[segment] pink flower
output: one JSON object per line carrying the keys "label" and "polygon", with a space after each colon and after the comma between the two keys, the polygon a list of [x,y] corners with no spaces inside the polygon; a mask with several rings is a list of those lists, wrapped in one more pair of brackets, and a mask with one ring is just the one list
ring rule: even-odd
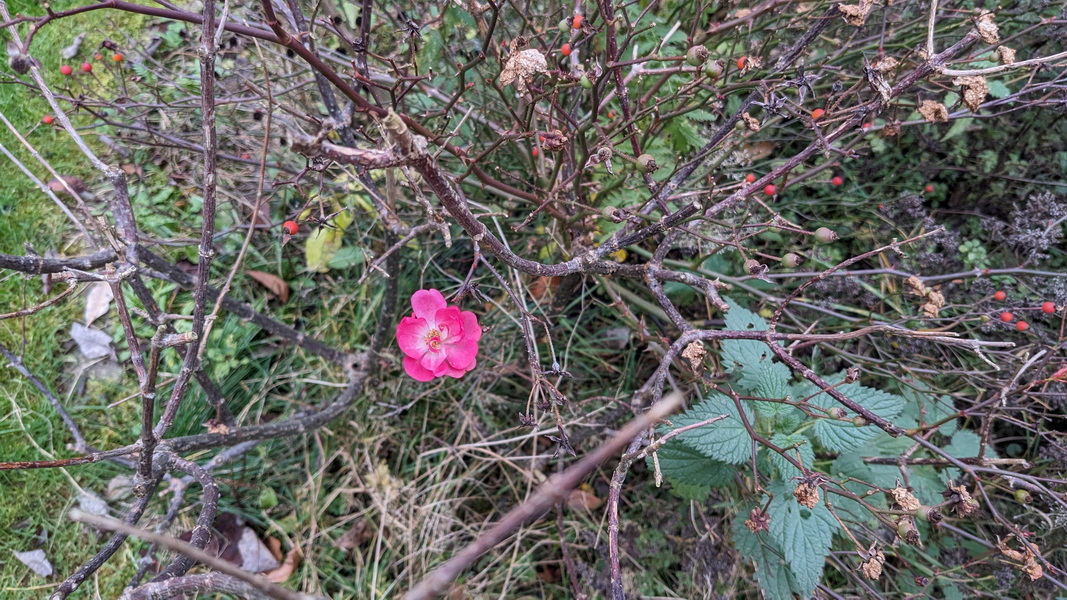
{"label": "pink flower", "polygon": [[468,311],[461,311],[457,306],[448,306],[441,292],[435,289],[415,291],[410,301],[415,315],[402,318],[397,328],[397,341],[405,356],[403,363],[406,373],[417,380],[425,382],[441,376],[459,378],[475,368],[479,342],[482,331],[475,314]]}

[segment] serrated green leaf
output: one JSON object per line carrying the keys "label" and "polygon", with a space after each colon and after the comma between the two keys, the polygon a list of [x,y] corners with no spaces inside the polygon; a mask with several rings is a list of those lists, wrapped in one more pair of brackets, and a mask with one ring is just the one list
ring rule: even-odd
{"label": "serrated green leaf", "polygon": [[[712,459],[676,440],[671,440],[659,449],[657,453],[660,471],[678,495],[691,499],[704,499],[712,487],[722,487],[732,484],[735,467]],[[646,460],[650,469],[654,468],[653,460],[650,456]]]}
{"label": "serrated green leaf", "polygon": [[705,110],[695,110],[685,114],[684,117],[690,120],[702,122],[713,122],[718,120],[718,116]]}
{"label": "serrated green leaf", "polygon": [[[810,441],[801,433],[786,434],[778,433],[771,437],[771,442],[786,451],[791,458],[798,459],[797,452],[799,452],[799,460],[809,471],[814,463],[814,450]],[[789,481],[794,477],[801,476],[802,472],[777,452],[766,448],[768,459],[777,468],[782,480]]]}
{"label": "serrated green leaf", "polygon": [[[722,365],[727,371],[740,376],[736,381],[743,391],[750,393],[755,391],[759,383],[759,373],[761,368],[772,362],[773,352],[764,342],[753,340],[722,340]],[[749,331],[763,331],[767,329],[767,323],[756,314],[741,307],[731,300],[726,299],[731,308],[724,317],[726,330]]]}
{"label": "serrated green leaf", "polygon": [[690,123],[683,119],[675,118],[665,125],[663,131],[669,138],[671,142],[671,146],[675,152],[683,154],[700,147],[703,145],[703,140],[695,128]]}
{"label": "serrated green leaf", "polygon": [[1000,80],[995,80],[991,81],[987,81],[990,96],[997,99],[1005,98],[1012,93],[1008,87]]}
{"label": "serrated green leaf", "polygon": [[766,534],[761,537],[753,533],[743,523],[748,514],[736,516],[732,526],[732,536],[735,547],[742,556],[755,562],[755,576],[766,600],[794,600],[793,590],[797,585],[790,571],[786,566],[780,550]]}
{"label": "serrated green leaf", "polygon": [[[725,419],[687,431],[679,435],[676,439],[705,456],[729,464],[742,464],[751,457],[751,439],[746,430],[732,399],[720,394],[712,394],[708,398],[685,413],[671,419],[677,427],[683,427],[704,421],[722,415],[728,415]],[[752,422],[752,410],[744,406],[746,417]]]}
{"label": "serrated green leaf", "polygon": [[768,510],[770,520],[769,535],[781,549],[785,560],[796,580],[797,587],[794,591],[804,598],[810,597],[821,577],[823,568],[834,534],[840,527],[824,504],[818,504],[811,510],[797,503],[792,494],[793,484],[777,482],[772,487],[773,499]]}
{"label": "serrated green leaf", "polygon": [[966,118],[954,119],[950,128],[941,139],[942,143],[956,137],[966,132],[973,122],[974,118]]}
{"label": "serrated green leaf", "polygon": [[[843,452],[857,448],[865,444],[881,431],[872,425],[858,427],[848,421],[844,422],[833,419],[817,419],[814,425],[814,432],[820,443],[830,451]],[[887,420],[895,419],[904,408],[904,400],[899,396],[864,386],[856,383],[837,386],[839,391],[862,407]],[[841,406],[827,394],[823,392],[809,401],[814,405],[827,409]],[[847,419],[858,416],[851,411],[846,411]],[[806,390],[816,390],[815,385],[807,384]],[[811,394],[807,393],[796,397],[800,398]]]}

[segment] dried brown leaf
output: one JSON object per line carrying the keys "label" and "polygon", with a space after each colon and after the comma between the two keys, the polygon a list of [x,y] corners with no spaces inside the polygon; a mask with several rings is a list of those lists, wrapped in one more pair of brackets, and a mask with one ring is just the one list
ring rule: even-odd
{"label": "dried brown leaf", "polygon": [[69,194],[68,188],[76,193],[80,194],[85,191],[87,187],[84,181],[76,176],[68,175],[63,176],[50,180],[47,185],[51,191],[57,194]]}
{"label": "dried brown leaf", "polygon": [[981,38],[985,43],[993,45],[998,44],[1000,40],[998,28],[994,21],[994,13],[985,11],[977,18],[975,24]]}
{"label": "dried brown leaf", "polygon": [[1007,65],[1014,64],[1016,61],[1016,50],[1006,46],[998,46],[997,51],[1001,63]]}
{"label": "dried brown leaf", "polygon": [[819,494],[818,489],[814,484],[802,482],[795,489],[793,494],[798,503],[812,510],[819,502]]}
{"label": "dried brown leaf", "polygon": [[597,496],[587,484],[584,484],[571,492],[567,501],[568,508],[577,509],[594,510],[598,508],[603,504],[603,500]]}
{"label": "dried brown leaf", "polygon": [[924,100],[918,110],[926,122],[948,122],[948,112],[946,107],[941,103],[931,100]]}
{"label": "dried brown leaf", "polygon": [[750,131],[755,132],[760,131],[760,121],[754,117],[751,116],[748,112],[744,112],[741,116]]}
{"label": "dried brown leaf", "polygon": [[256,270],[246,270],[245,274],[265,287],[269,290],[284,303],[288,301],[290,293],[290,288],[286,281],[273,274]]}
{"label": "dried brown leaf", "polygon": [[104,315],[109,311],[111,303],[114,298],[113,291],[109,283],[100,281],[92,283],[86,296],[86,302],[84,314],[85,324],[90,325],[98,318]]}
{"label": "dried brown leaf", "polygon": [[906,489],[901,487],[890,489],[889,492],[893,497],[895,502],[900,506],[902,510],[909,511],[914,511],[920,508],[921,502],[910,492]]}
{"label": "dried brown leaf", "polygon": [[886,559],[882,551],[875,549],[867,554],[868,556],[860,567],[860,570],[864,577],[870,580],[875,580],[879,579],[882,573],[882,569]]}
{"label": "dried brown leaf", "polygon": [[501,73],[499,81],[502,86],[506,86],[514,82],[521,95],[527,92],[526,79],[538,73],[546,73],[548,69],[547,61],[544,55],[537,49],[531,48],[511,53]]}
{"label": "dried brown leaf", "polygon": [[302,557],[298,547],[294,547],[286,554],[285,559],[277,568],[263,573],[267,580],[277,584],[284,583],[293,573],[299,565]]}
{"label": "dried brown leaf", "polygon": [[695,340],[686,346],[682,353],[682,357],[687,359],[690,363],[691,368],[698,373],[702,371],[702,366],[706,351],[701,341]]}
{"label": "dried brown leaf", "polygon": [[849,24],[858,27],[864,25],[865,21],[873,6],[873,0],[860,0],[859,5],[851,5],[839,4],[838,9],[842,14],[843,19]]}
{"label": "dried brown leaf", "polygon": [[961,90],[964,104],[973,112],[978,112],[982,103],[985,99],[989,92],[988,84],[983,76],[967,76],[953,79],[953,84],[961,87]]}

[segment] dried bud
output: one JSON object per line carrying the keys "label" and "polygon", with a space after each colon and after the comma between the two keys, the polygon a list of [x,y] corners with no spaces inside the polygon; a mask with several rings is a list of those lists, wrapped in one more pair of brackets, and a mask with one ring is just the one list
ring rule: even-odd
{"label": "dried bud", "polygon": [[895,503],[900,506],[902,510],[912,512],[920,509],[921,505],[920,501],[907,489],[899,487],[889,490],[889,494],[893,497]]}
{"label": "dried bud", "polygon": [[601,161],[605,161],[609,160],[612,156],[613,152],[611,148],[607,146],[603,146],[597,149],[597,153],[598,157]]}
{"label": "dried bud", "polygon": [[745,526],[754,533],[758,533],[762,531],[767,531],[769,527],[769,514],[758,508],[754,508],[750,513],[750,518],[745,520]]}
{"label": "dried bud", "polygon": [[1014,494],[1016,501],[1021,504],[1030,504],[1032,501],[1032,497],[1030,493],[1026,490],[1022,489],[1017,489]]}
{"label": "dried bud", "polygon": [[798,503],[812,510],[819,502],[819,495],[818,488],[814,485],[810,483],[802,482],[795,489],[793,494]]}
{"label": "dried bud", "polygon": [[936,524],[943,520],[943,516],[937,508],[923,505],[919,507],[915,513],[916,517],[925,522]]}
{"label": "dried bud", "polygon": [[860,570],[864,577],[870,580],[875,580],[879,579],[882,573],[882,568],[885,562],[885,555],[879,550],[876,549],[868,554],[860,568]]}
{"label": "dried bud", "polygon": [[846,371],[845,383],[848,384],[854,383],[859,377],[859,371],[857,367],[849,367]]}

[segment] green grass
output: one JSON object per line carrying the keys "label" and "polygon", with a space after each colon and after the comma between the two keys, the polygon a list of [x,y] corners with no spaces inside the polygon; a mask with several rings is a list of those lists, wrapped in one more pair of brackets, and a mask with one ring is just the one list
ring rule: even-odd
{"label": "green grass", "polygon": [[[61,579],[74,570],[100,546],[96,534],[66,520],[65,511],[76,502],[79,486],[99,494],[119,469],[113,465],[101,464],[58,469],[0,473],[0,529],[9,532],[0,539],[0,598],[42,596],[53,583],[34,574],[11,556],[11,552],[42,548]],[[96,421],[86,399],[68,395],[67,388],[74,382],[75,366],[67,345],[71,323],[81,318],[81,303],[75,299],[26,318],[0,321],[0,342],[19,355],[41,380],[52,388],[93,442],[106,438],[107,426]],[[29,243],[41,254],[50,249],[77,254],[83,248],[63,214],[11,160],[0,159],[0,253],[24,254]],[[12,368],[0,369],[0,460],[36,460],[73,455],[66,447],[72,438],[45,398]],[[0,112],[59,174],[79,176],[92,185],[98,178],[64,131],[40,123],[42,116],[53,112],[42,98],[21,84],[0,84]],[[88,31],[79,54],[68,62],[76,65],[90,59],[106,31],[136,32],[144,20],[139,16],[98,11],[44,28],[36,37],[30,53],[42,61],[46,79],[53,85],[60,84],[60,49],[71,43],[73,32]],[[0,282],[0,312],[10,312],[45,300],[40,277],[8,274]],[[87,584],[107,597],[115,597],[132,571],[136,558],[127,547]],[[0,125],[0,142],[44,183],[53,178],[8,128]],[[12,14],[42,14],[39,2],[8,2]],[[52,4],[57,11],[78,4],[63,0]],[[75,77],[74,89],[88,82],[88,77]],[[101,84],[109,83],[109,76],[98,67]],[[71,112],[76,124],[84,124],[84,117]]]}

